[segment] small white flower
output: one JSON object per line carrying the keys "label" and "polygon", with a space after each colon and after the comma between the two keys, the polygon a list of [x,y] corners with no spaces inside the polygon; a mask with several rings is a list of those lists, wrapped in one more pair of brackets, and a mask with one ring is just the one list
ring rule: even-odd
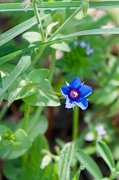
{"label": "small white flower", "polygon": [[[106,134],[106,131],[104,127],[104,125],[97,125],[94,130],[98,131],[97,132],[97,136],[96,139],[99,140],[101,140],[103,136],[107,135]],[[96,140],[95,139],[95,137],[93,133],[92,132],[88,132],[85,136],[85,140],[90,141]]]}
{"label": "small white flower", "polygon": [[51,156],[47,155],[45,155],[42,160],[40,167],[42,169],[43,169],[50,163],[52,159]]}
{"label": "small white flower", "polygon": [[100,140],[102,139],[102,136],[106,135],[106,130],[105,130],[103,125],[97,125],[99,126],[95,126],[97,127],[95,128],[98,134],[98,135],[97,139]]}
{"label": "small white flower", "polygon": [[53,22],[47,26],[46,31],[46,40],[49,34],[50,35],[51,32],[53,27],[57,25],[59,22]]}

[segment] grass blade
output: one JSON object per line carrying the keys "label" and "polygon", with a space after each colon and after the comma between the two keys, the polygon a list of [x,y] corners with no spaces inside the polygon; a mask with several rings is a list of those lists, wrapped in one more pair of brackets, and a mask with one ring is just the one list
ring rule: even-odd
{"label": "grass blade", "polygon": [[[82,1],[69,1],[71,2],[63,1],[58,1],[60,2],[56,1],[58,2],[44,2],[43,5],[39,4],[38,5],[38,9],[41,10],[50,10],[67,9],[75,9],[79,8],[80,5],[81,7]],[[103,1],[95,2],[97,1],[93,2],[93,1],[89,3],[89,8],[96,8],[100,9],[109,8],[119,8],[119,1],[113,1],[113,4],[112,1]],[[21,3],[4,3],[0,4],[0,12],[9,11],[23,11],[23,6],[22,8]],[[32,4],[31,4],[29,9],[27,10],[33,10]]]}
{"label": "grass blade", "polygon": [[[37,24],[36,17],[33,17],[29,19],[30,20],[25,21],[22,23],[16,26],[4,33],[0,35],[0,46],[1,46],[15,37],[27,30],[36,24]],[[41,13],[40,14],[41,20],[45,19],[46,17],[50,15],[51,14],[44,14],[43,12]]]}

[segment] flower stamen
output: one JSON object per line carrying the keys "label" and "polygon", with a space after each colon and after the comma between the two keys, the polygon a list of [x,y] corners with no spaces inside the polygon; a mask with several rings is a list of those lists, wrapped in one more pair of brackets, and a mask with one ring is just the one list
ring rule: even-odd
{"label": "flower stamen", "polygon": [[68,95],[71,100],[75,100],[79,97],[79,93],[77,89],[73,88],[69,91]]}

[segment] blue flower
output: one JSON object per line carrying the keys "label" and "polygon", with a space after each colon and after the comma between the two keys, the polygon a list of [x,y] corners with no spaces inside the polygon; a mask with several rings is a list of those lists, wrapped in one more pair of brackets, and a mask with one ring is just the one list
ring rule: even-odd
{"label": "blue flower", "polygon": [[85,110],[88,106],[88,102],[86,98],[86,97],[92,93],[92,88],[90,86],[82,84],[80,79],[77,76],[76,78],[72,78],[74,79],[66,86],[62,86],[61,89],[60,89],[63,95],[66,99],[66,106],[64,107],[68,108],[72,108],[77,105],[78,106],[83,110]]}
{"label": "blue flower", "polygon": [[77,47],[79,45],[77,40],[74,41],[74,46]]}
{"label": "blue flower", "polygon": [[89,46],[91,45],[87,45],[86,54],[88,56],[94,52],[94,50]]}
{"label": "blue flower", "polygon": [[81,47],[83,48],[87,46],[87,43],[85,41],[81,41],[80,46]]}
{"label": "blue flower", "polygon": [[84,41],[81,41],[80,46],[80,47],[85,48],[86,48],[86,55],[88,56],[94,52],[94,50],[90,47],[91,46]]}

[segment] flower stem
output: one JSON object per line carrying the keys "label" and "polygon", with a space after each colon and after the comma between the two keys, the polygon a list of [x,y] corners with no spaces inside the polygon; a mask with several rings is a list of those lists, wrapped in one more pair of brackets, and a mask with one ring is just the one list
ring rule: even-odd
{"label": "flower stem", "polygon": [[49,73],[48,79],[50,83],[52,83],[53,77],[55,66],[55,56],[56,50],[54,49],[52,49],[52,54],[51,59],[50,66],[49,70],[50,68]]}
{"label": "flower stem", "polygon": [[39,107],[38,106],[34,116],[32,120],[32,122],[29,127],[29,133],[31,131],[38,119],[44,107],[40,106]]}
{"label": "flower stem", "polygon": [[29,119],[30,105],[28,104],[26,104],[24,116],[23,127],[23,128],[26,132],[27,128],[28,120]]}
{"label": "flower stem", "polygon": [[[54,38],[66,25],[70,22],[81,9],[83,7],[79,7],[65,22],[61,25],[49,39],[47,39],[47,43],[48,42]],[[40,21],[37,7],[36,3],[33,1],[34,13],[36,17],[38,24],[40,23],[41,25],[41,29],[40,27],[41,35],[44,43],[44,41],[45,41],[43,32],[42,27],[41,21]],[[41,50],[42,51],[38,53],[38,54],[32,63],[34,65],[38,60],[40,56],[43,52],[46,46],[43,46]]]}
{"label": "flower stem", "polygon": [[74,142],[77,138],[78,136],[78,130],[79,116],[79,107],[77,106],[74,107],[73,116],[73,125],[72,138]]}
{"label": "flower stem", "polygon": [[[28,104],[24,104],[26,105],[25,110],[23,124],[23,128],[26,132],[27,131],[28,119],[29,119],[30,105]],[[28,154],[26,151],[24,155],[23,153],[22,159],[22,163],[23,165],[27,162],[28,158]]]}
{"label": "flower stem", "polygon": [[[52,54],[50,66],[48,79],[50,82],[51,84],[52,82],[54,72],[55,64],[55,52],[56,52],[53,48],[52,50]],[[41,113],[44,108],[45,107],[39,106],[37,109],[33,119],[32,118],[32,122],[29,128],[29,132],[31,130],[34,125],[37,121],[37,120],[39,117]]]}
{"label": "flower stem", "polygon": [[36,61],[40,60],[40,58],[45,48],[45,46],[40,48],[39,49],[35,57],[31,63],[31,66],[33,66],[38,62]]}
{"label": "flower stem", "polygon": [[80,7],[76,10],[74,12],[64,23],[60,26],[48,40],[49,41],[53,39],[59,32],[60,31],[72,20],[75,16],[82,8],[82,6]]}
{"label": "flower stem", "polygon": [[34,0],[33,0],[33,4],[34,14],[35,14],[38,25],[39,30],[42,37],[42,41],[44,42],[45,40],[43,31],[42,26],[41,20],[39,15],[37,5]]}
{"label": "flower stem", "polygon": [[6,102],[0,113],[0,120],[1,122],[3,118],[8,109],[7,103]]}

